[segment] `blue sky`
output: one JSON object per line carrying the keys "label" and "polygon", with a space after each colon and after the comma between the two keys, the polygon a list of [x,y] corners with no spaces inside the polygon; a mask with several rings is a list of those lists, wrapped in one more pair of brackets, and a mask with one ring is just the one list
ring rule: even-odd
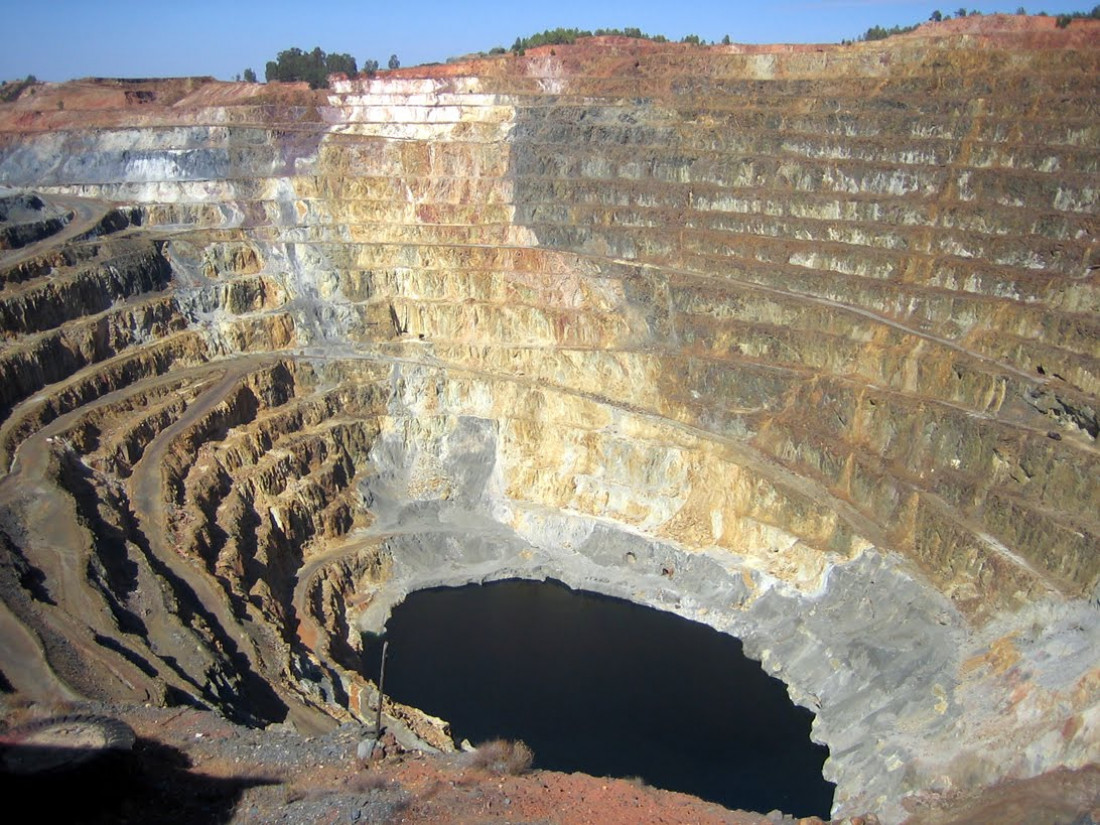
{"label": "blue sky", "polygon": [[[32,73],[40,80],[56,81],[89,76],[132,77],[211,75],[227,80],[251,66],[262,80],[266,61],[290,46],[352,54],[360,64],[370,57],[384,65],[394,52],[405,66],[510,44],[517,37],[560,26],[587,29],[634,26],[675,39],[694,33],[711,42],[728,33],[734,42],[833,42],[855,38],[872,25],[890,26],[925,21],[935,7],[948,14],[962,4],[913,3],[906,0],[773,0],[768,4],[743,0],[697,0],[690,2],[635,0],[572,0],[472,2],[341,0],[307,2],[283,0],[140,0],[0,0],[3,35],[0,47],[0,79],[16,79]],[[1077,3],[1055,0],[1033,7],[1022,1],[1029,11],[1061,12],[1091,9],[1094,0]],[[1016,10],[1022,0],[999,3],[973,2],[966,6],[986,13]]]}

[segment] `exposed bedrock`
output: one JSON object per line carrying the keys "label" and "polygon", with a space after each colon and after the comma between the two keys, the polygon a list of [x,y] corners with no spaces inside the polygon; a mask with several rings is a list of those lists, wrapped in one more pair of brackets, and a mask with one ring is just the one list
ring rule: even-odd
{"label": "exposed bedrock", "polygon": [[[335,83],[332,91],[196,82],[148,83],[139,107],[133,85],[75,81],[0,109],[0,203],[10,248],[0,252],[0,495],[2,539],[0,683],[41,697],[89,696],[209,705],[254,724],[290,720],[306,730],[370,713],[378,694],[358,673],[360,630],[379,630],[394,605],[416,588],[511,577],[550,578],[687,616],[733,634],[815,714],[814,737],[828,746],[838,814],[877,809],[889,822],[954,790],[1090,763],[1100,745],[1100,579],[1097,420],[1100,354],[1098,248],[1100,26],[1084,21],[1062,30],[976,36],[929,34],[820,50],[711,48],[612,40]],[[394,725],[446,747],[444,723],[387,704]]]}

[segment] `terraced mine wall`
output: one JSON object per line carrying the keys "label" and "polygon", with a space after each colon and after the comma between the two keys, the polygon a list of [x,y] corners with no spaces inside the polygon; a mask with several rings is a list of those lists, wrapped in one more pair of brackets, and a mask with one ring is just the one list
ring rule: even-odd
{"label": "terraced mine wall", "polygon": [[[357,672],[359,629],[379,629],[393,605],[414,589],[512,577],[547,578],[680,614],[734,635],[816,715],[813,738],[829,746],[837,813],[879,810],[888,821],[955,790],[1089,763],[1098,745],[1098,317],[1098,27],[1056,27],[1022,33],[916,35],[844,47],[705,48],[610,39],[336,82],[330,91],[205,81],[83,82],[43,87],[0,110],[0,176],[12,249],[0,253],[2,523],[0,670],[5,687],[42,697],[202,703],[257,724],[289,719],[305,731],[370,713],[377,693]],[[387,703],[391,724],[446,747],[443,723]]]}

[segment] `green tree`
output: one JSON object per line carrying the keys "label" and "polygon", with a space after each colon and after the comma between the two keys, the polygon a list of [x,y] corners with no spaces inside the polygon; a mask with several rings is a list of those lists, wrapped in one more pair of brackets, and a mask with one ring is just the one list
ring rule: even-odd
{"label": "green tree", "polygon": [[938,10],[934,10],[930,16],[929,20],[933,22],[941,22],[943,19],[943,14]]}
{"label": "green tree", "polygon": [[722,41],[722,45],[731,45],[731,40],[730,36],[727,34],[723,37]]}
{"label": "green tree", "polygon": [[279,52],[276,60],[267,62],[265,74],[268,81],[290,82],[307,81],[311,80],[310,63],[310,56],[296,47]]}
{"label": "green tree", "polygon": [[388,64],[388,68],[392,70],[398,69],[400,66],[400,61],[396,54],[392,54],[389,59]]}
{"label": "green tree", "polygon": [[362,71],[367,77],[372,77],[377,73],[379,66],[378,61],[373,59],[366,59],[363,64]]}
{"label": "green tree", "polygon": [[246,68],[243,73],[244,81],[248,83],[257,83],[257,77],[254,71],[250,68]]}
{"label": "green tree", "polygon": [[328,86],[325,64],[325,53],[318,45],[308,54],[306,73],[304,79],[308,81],[311,89],[324,88]]}
{"label": "green tree", "polygon": [[327,74],[343,74],[348,77],[353,77],[357,74],[358,70],[357,64],[355,58],[348,54],[344,53],[331,53],[326,56],[325,61],[325,70]]}
{"label": "green tree", "polygon": [[312,89],[327,88],[329,74],[342,73],[350,77],[357,73],[356,60],[349,55],[342,53],[326,54],[319,46],[307,53],[296,47],[279,52],[277,61],[269,61],[266,66],[265,74],[267,81],[294,82],[307,81]]}

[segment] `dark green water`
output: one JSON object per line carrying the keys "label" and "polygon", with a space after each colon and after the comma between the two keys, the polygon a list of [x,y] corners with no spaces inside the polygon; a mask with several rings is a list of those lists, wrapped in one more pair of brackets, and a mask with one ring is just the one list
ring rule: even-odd
{"label": "dark green water", "polygon": [[[686,792],[733,808],[828,818],[835,787],[823,779],[820,770],[828,752],[808,739],[813,714],[790,703],[784,685],[743,655],[740,641],[706,626],[617,599],[572,590],[556,582],[507,581],[488,585],[415,592],[393,612],[385,638],[390,641],[386,678],[387,694],[450,721],[457,740],[478,742],[497,737],[523,740],[534,750],[536,767],[601,776],[640,777],[653,786]],[[382,640],[367,638],[365,656],[367,674],[376,679]]]}

